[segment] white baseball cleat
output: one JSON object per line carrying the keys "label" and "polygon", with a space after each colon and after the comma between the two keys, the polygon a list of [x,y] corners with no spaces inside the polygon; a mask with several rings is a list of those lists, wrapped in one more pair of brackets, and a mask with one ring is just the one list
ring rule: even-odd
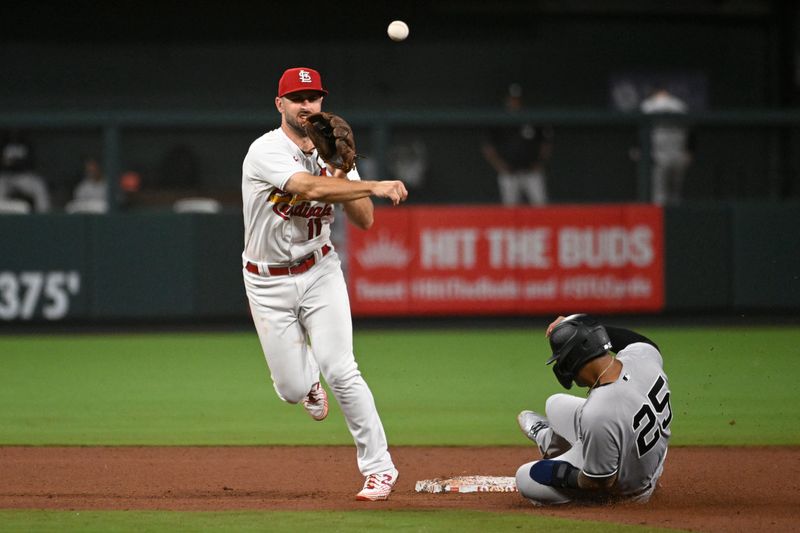
{"label": "white baseball cleat", "polygon": [[386,471],[368,475],[362,489],[356,496],[356,500],[363,501],[379,501],[388,500],[399,475],[399,472],[394,468]]}
{"label": "white baseball cleat", "polygon": [[303,405],[311,417],[315,420],[320,421],[325,419],[328,414],[328,401],[326,392],[319,382],[317,382],[312,387],[305,399],[303,401]]}
{"label": "white baseball cleat", "polygon": [[532,411],[526,410],[519,413],[517,419],[521,430],[526,437],[535,443],[541,448],[541,445],[537,439],[540,432],[550,427],[547,418]]}

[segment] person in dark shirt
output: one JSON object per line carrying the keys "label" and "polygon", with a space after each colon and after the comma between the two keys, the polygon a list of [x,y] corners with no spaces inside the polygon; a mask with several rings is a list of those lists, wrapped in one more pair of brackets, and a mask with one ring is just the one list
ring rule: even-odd
{"label": "person in dark shirt", "polygon": [[[501,202],[506,206],[522,204],[525,196],[529,205],[545,205],[548,201],[546,182],[546,165],[551,156],[553,145],[553,132],[551,127],[533,125],[529,122],[496,128],[489,133],[482,146],[482,154],[496,172]],[[519,113],[523,108],[522,89],[519,84],[511,84],[504,104],[509,113]]]}

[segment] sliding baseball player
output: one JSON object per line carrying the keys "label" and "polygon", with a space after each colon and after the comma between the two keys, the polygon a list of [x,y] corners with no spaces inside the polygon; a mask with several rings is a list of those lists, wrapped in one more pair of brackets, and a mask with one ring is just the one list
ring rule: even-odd
{"label": "sliding baseball player", "polygon": [[660,351],[654,342],[630,330],[603,325],[588,315],[578,314],[558,318],[546,329],[552,353],[548,361],[561,385],[569,390],[573,383],[588,388],[588,399],[566,394],[555,394],[546,400],[545,417],[532,411],[522,411],[517,418],[524,434],[538,446],[544,459],[523,464],[516,473],[517,487],[521,494],[536,505],[586,501],[628,500],[644,502],[650,498],[662,473],[670,437],[673,414],[670,402],[671,394]]}

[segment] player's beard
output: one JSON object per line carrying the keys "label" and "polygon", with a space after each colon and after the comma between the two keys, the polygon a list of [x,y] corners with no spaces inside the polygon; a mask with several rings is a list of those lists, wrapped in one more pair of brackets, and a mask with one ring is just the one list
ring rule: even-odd
{"label": "player's beard", "polygon": [[301,113],[293,117],[286,114],[286,122],[289,127],[298,135],[302,138],[306,138],[307,134],[300,120],[301,114],[305,117],[311,114],[309,113]]}

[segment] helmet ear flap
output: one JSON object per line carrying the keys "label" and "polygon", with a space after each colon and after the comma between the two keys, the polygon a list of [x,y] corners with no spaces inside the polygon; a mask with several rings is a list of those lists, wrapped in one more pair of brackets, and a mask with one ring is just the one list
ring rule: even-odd
{"label": "helmet ear flap", "polygon": [[553,371],[557,379],[562,386],[566,389],[571,389],[574,377],[570,372],[566,372],[562,370],[561,365],[557,362],[553,367]]}
{"label": "helmet ear flap", "polygon": [[606,330],[599,322],[589,315],[580,314],[569,316],[557,325],[550,333],[549,340],[553,355],[548,359],[547,364],[555,363],[552,370],[560,383],[565,389],[570,389],[575,378],[580,370],[587,362],[608,352],[611,347],[609,338]]}

